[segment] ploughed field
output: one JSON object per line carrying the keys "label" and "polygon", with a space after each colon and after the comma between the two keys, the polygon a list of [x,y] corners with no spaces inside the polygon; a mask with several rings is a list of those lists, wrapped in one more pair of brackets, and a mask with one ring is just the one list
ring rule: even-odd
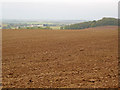
{"label": "ploughed field", "polygon": [[116,26],[107,26],[103,27],[100,27],[92,28],[81,30],[4,30],[2,31],[3,35],[2,50],[3,48],[2,59],[2,66],[3,88],[51,88],[87,88],[109,88],[107,87],[113,88],[118,87],[118,31]]}

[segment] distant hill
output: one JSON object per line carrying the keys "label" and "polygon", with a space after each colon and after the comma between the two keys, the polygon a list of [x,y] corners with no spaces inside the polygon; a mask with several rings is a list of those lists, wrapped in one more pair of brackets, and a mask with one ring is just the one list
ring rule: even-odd
{"label": "distant hill", "polygon": [[75,24],[67,25],[60,28],[63,29],[83,29],[93,27],[101,26],[105,26],[109,25],[112,26],[110,25],[117,26],[118,24],[118,19],[114,18],[103,18],[100,20],[99,20],[95,21],[97,20],[85,22]]}

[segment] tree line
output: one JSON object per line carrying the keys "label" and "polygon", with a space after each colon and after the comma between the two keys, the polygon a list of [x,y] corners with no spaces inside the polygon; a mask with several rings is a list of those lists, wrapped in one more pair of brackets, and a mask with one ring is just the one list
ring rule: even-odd
{"label": "tree line", "polygon": [[74,24],[64,26],[59,29],[83,29],[92,27],[103,26],[111,25],[116,26],[118,25],[118,19],[114,18],[103,18],[100,20],[99,20],[95,21],[97,20],[85,22]]}

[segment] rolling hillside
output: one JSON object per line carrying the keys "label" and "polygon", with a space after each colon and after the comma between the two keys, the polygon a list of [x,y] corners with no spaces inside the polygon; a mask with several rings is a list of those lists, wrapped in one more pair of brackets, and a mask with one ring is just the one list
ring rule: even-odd
{"label": "rolling hillside", "polygon": [[112,18],[102,18],[101,20],[95,21],[97,20],[91,21],[80,23],[75,24],[67,25],[63,27],[60,28],[63,29],[83,29],[93,27],[101,26],[105,26],[109,25],[112,26],[110,25],[115,26],[119,25],[118,24],[118,19]]}

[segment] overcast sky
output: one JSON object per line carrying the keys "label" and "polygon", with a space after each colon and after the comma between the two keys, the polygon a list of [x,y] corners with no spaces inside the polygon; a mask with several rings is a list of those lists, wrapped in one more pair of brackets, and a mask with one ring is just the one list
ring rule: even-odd
{"label": "overcast sky", "polygon": [[[0,1],[1,5],[0,6],[1,6],[0,10],[2,10],[2,18],[5,19],[29,19],[31,20],[35,19],[50,20],[92,20],[101,19],[103,17],[118,17],[118,1],[120,0],[28,0],[2,0]],[[1,19],[1,14],[0,17]]]}

